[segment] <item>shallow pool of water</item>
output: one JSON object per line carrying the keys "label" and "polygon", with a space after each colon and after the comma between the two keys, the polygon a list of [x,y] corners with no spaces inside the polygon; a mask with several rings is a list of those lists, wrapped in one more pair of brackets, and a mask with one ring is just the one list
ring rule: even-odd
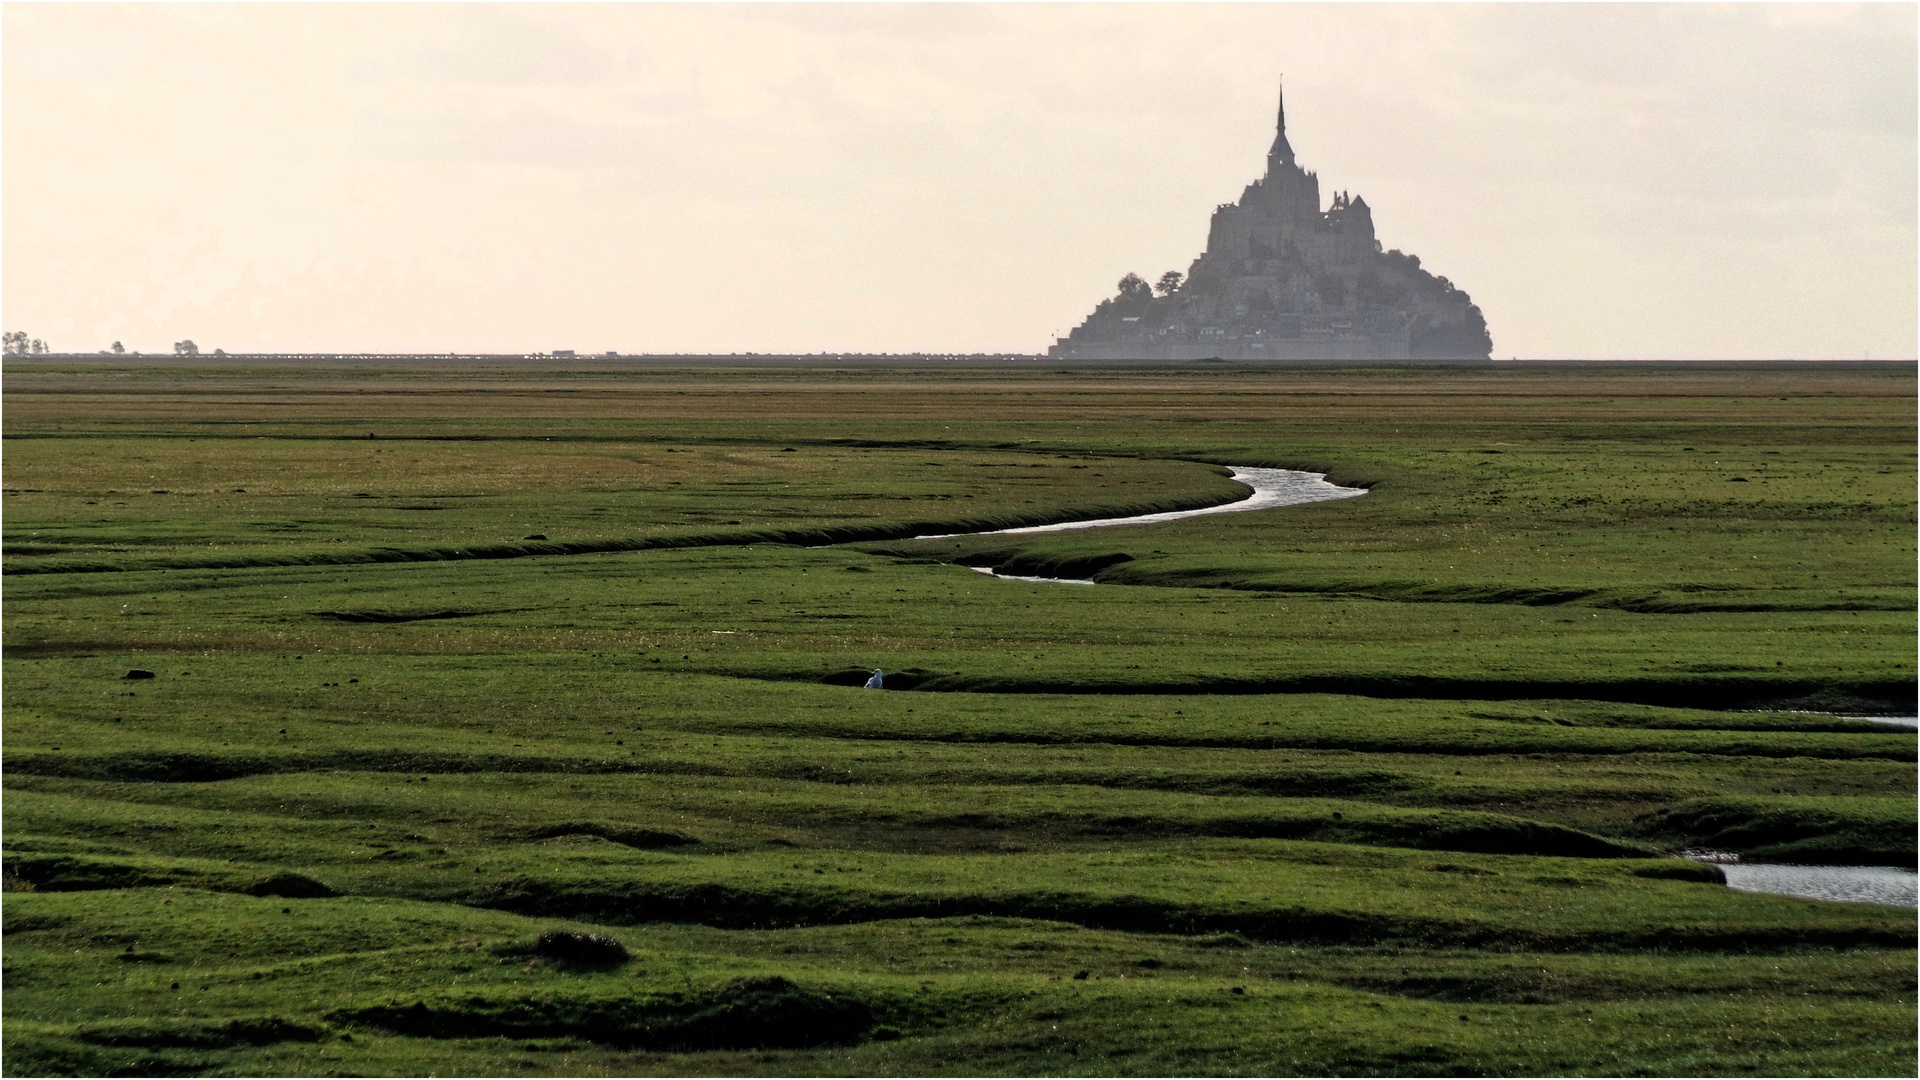
{"label": "shallow pool of water", "polygon": [[1729,887],[1741,891],[1782,895],[1806,899],[1913,907],[1920,906],[1915,872],[1899,867],[1842,867],[1771,864],[1733,863],[1721,865]]}

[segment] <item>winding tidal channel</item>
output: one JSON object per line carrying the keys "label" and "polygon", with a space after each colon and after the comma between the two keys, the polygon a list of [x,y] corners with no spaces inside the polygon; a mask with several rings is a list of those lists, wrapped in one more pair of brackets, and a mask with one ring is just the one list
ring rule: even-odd
{"label": "winding tidal channel", "polygon": [[[1920,907],[1916,873],[1899,867],[1806,866],[1728,862],[1721,865],[1730,889],[1820,900]],[[1232,478],[1253,490],[1239,501],[1197,509],[977,532],[920,536],[915,539],[940,539],[968,535],[1004,535],[1033,534],[1115,526],[1152,524],[1216,514],[1252,511],[1356,497],[1367,494],[1366,489],[1342,487],[1327,481],[1324,474],[1275,468],[1231,467]],[[972,567],[976,572],[1013,581],[1091,586],[1092,580],[996,574],[992,567]],[[1914,726],[1912,718],[1861,717],[1898,726]]]}
{"label": "winding tidal channel", "polygon": [[921,535],[914,539],[943,539],[968,535],[1011,535],[1055,532],[1125,525],[1154,524],[1208,515],[1251,511],[1356,497],[1367,494],[1366,489],[1342,487],[1327,481],[1324,474],[1284,469],[1256,467],[1230,467],[1232,479],[1253,489],[1249,495],[1238,501],[1197,509],[1154,513],[1125,517],[1096,519],[971,533]]}

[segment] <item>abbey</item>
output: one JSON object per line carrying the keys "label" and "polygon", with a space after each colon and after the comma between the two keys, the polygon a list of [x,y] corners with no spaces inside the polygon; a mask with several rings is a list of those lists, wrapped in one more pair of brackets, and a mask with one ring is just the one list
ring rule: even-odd
{"label": "abbey", "polygon": [[1338,191],[1322,211],[1318,176],[1298,166],[1287,137],[1283,98],[1265,175],[1248,186],[1237,203],[1221,205],[1213,214],[1206,249],[1184,276],[1170,271],[1155,286],[1130,273],[1121,280],[1119,295],[1101,302],[1087,319],[1048,350],[1048,357],[1094,359],[1324,359],[1329,360],[1488,359],[1492,346],[1483,316],[1465,291],[1422,269],[1418,257],[1380,247],[1366,200]]}

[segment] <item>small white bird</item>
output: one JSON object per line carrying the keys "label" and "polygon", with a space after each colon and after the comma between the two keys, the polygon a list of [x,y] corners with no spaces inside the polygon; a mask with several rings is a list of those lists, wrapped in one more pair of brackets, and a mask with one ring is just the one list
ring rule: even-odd
{"label": "small white bird", "polygon": [[884,669],[875,669],[868,681],[864,684],[864,688],[869,689],[883,689]]}

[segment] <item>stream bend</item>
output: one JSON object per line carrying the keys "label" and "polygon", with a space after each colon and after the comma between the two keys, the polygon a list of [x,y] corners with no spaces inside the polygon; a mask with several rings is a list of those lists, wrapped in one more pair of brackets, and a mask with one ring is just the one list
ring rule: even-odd
{"label": "stream bend", "polygon": [[969,533],[917,535],[914,539],[942,539],[962,536],[1032,534],[1125,525],[1152,524],[1214,514],[1243,512],[1356,497],[1367,494],[1367,489],[1342,487],[1327,481],[1324,474],[1285,469],[1258,467],[1230,467],[1232,478],[1252,489],[1249,495],[1237,501],[1204,508],[993,530]]}

